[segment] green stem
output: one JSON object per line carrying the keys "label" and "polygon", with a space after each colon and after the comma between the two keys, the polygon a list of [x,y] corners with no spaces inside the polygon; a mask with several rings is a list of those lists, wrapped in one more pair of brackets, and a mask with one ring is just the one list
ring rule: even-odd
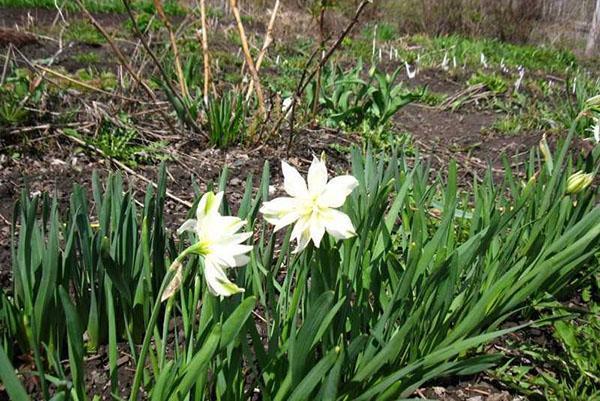
{"label": "green stem", "polygon": [[[143,374],[145,362],[149,349],[150,343],[159,315],[162,303],[161,300],[162,295],[167,286],[171,281],[175,274],[175,270],[170,267],[162,281],[161,287],[155,301],[148,326],[146,329],[146,333],[142,345],[137,363],[132,389],[129,399],[131,401],[137,400]],[[177,257],[172,266],[176,263],[179,263],[182,258],[186,256],[188,248]]]}
{"label": "green stem", "polygon": [[40,351],[38,347],[39,343],[35,321],[35,317],[30,320],[26,317],[25,320],[25,328],[27,336],[30,341],[30,345],[33,351],[34,355],[34,359],[37,369],[44,397],[46,400],[50,398],[48,387],[45,377],[45,371],[42,362]]}
{"label": "green stem", "polygon": [[[180,253],[172,263],[165,276],[163,279],[160,290],[156,297],[150,319],[142,345],[137,363],[132,389],[129,399],[131,401],[136,401],[139,391],[143,375],[145,362],[148,353],[151,340],[160,312],[162,301],[161,302],[162,295],[169,284],[175,275],[177,269],[173,267],[181,264],[181,261],[190,254],[199,253],[198,244],[193,244]],[[178,268],[183,268],[182,265]]]}

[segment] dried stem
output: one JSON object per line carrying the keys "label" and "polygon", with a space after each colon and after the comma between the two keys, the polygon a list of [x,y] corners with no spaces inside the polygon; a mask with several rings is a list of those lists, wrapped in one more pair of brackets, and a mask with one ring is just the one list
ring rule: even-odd
{"label": "dried stem", "polygon": [[[102,157],[113,163],[118,167],[128,173],[133,175],[156,188],[158,188],[157,184],[151,180],[140,174],[136,172],[121,162],[107,155],[100,149],[74,136],[70,135],[66,133],[63,130],[59,129],[56,131],[61,134],[67,138],[95,152]],[[166,192],[166,196],[171,199],[189,208],[193,207],[193,204],[178,197],[167,190]]]}
{"label": "dried stem", "polygon": [[[280,5],[280,0],[276,0],[275,4],[273,8],[271,16],[265,36],[265,39],[261,50],[259,54],[257,59],[256,66],[257,72],[259,71],[267,49],[273,41],[272,32],[276,18],[277,13]],[[246,97],[247,102],[250,98],[254,89],[254,81],[251,81],[248,90]]]}
{"label": "dried stem", "polygon": [[[195,131],[201,134],[204,138],[208,139],[208,135],[201,130],[194,120],[190,113],[185,101],[178,93],[172,85],[170,80],[160,61],[156,55],[151,49],[149,43],[145,40],[144,35],[139,28],[131,7],[130,0],[123,0],[125,7],[133,26],[135,32],[138,37],[140,42],[145,50],[158,70],[161,76],[163,81],[172,95],[176,97],[179,102],[184,108],[187,115],[187,123],[193,127]],[[142,71],[142,66],[139,70]]]}
{"label": "dried stem", "polygon": [[255,86],[258,100],[259,112],[264,121],[264,119],[266,112],[264,100],[264,96],[258,73],[251,55],[250,51],[238,6],[238,0],[230,0],[231,9],[235,17],[242,45],[242,49],[253,81]]}
{"label": "dried stem", "polygon": [[360,16],[366,6],[372,2],[372,0],[363,0],[358,7],[353,18],[348,24],[344,30],[322,58],[318,65],[309,73],[307,73],[308,69],[319,50],[320,49],[315,50],[306,65],[296,91],[289,106],[283,111],[282,115],[276,123],[272,130],[271,135],[277,132],[286,117],[289,110],[292,110],[290,122],[290,139],[288,145],[288,152],[290,148],[293,140],[293,125],[295,109],[297,102],[308,85],[317,73],[327,62],[332,55],[336,51],[353,28],[358,22]]}
{"label": "dried stem", "polygon": [[184,98],[189,99],[189,93],[186,82],[184,77],[182,68],[175,34],[171,23],[163,9],[162,5],[160,0],[154,0],[154,4],[158,14],[159,18],[162,22],[166,28],[168,32],[170,44],[173,52],[175,67],[179,85],[181,92]]}
{"label": "dried stem", "polygon": [[[314,120],[316,115],[319,104],[321,85],[321,67],[318,67],[316,75],[315,96],[312,107],[312,119]],[[325,0],[321,0],[320,9],[319,23],[320,49],[324,49],[325,47],[324,19],[325,16],[326,6],[324,3]]]}
{"label": "dried stem", "polygon": [[[81,0],[75,0],[75,1],[93,26],[98,30],[107,41],[113,52],[123,66],[133,78],[146,92],[155,104],[159,103],[157,96],[154,92],[141,78],[134,70],[132,66],[129,63],[126,57],[116,45],[110,36],[102,26],[98,22],[87,9]],[[158,110],[161,116],[167,124],[173,133],[177,132],[175,127],[172,123],[169,118],[163,110]]]}
{"label": "dried stem", "polygon": [[203,88],[204,102],[205,106],[209,105],[208,104],[208,96],[211,78],[210,65],[210,57],[208,45],[207,25],[206,20],[206,11],[205,0],[200,0],[201,24],[201,30],[202,28],[201,36],[197,31],[196,33],[197,37],[201,42],[203,54],[204,72],[204,90]]}

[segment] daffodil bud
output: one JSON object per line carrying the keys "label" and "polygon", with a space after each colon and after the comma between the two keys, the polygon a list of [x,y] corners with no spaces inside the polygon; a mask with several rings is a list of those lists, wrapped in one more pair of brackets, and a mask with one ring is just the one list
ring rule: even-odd
{"label": "daffodil bud", "polygon": [[546,167],[547,167],[550,174],[552,173],[553,167],[553,158],[546,139],[546,135],[544,134],[539,144],[539,148],[543,156],[546,163]]}
{"label": "daffodil bud", "polygon": [[591,107],[598,106],[600,106],[600,95],[596,95],[586,100],[586,104]]}
{"label": "daffodil bud", "polygon": [[569,194],[576,194],[582,191],[588,187],[591,183],[593,179],[593,175],[590,173],[585,173],[582,171],[578,171],[570,176],[567,181],[567,188],[566,192]]}
{"label": "daffodil bud", "polygon": [[173,296],[179,288],[181,284],[182,278],[182,271],[183,265],[177,258],[171,265],[169,269],[175,271],[175,275],[174,276],[165,289],[163,293],[161,299],[161,303]]}

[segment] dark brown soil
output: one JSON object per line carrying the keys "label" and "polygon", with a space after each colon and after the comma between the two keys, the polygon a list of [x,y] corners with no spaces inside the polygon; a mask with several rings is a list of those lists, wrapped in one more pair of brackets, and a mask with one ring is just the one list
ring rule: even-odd
{"label": "dark brown soil", "polygon": [[399,113],[396,118],[398,129],[412,133],[417,147],[425,157],[430,157],[433,165],[443,169],[450,160],[456,160],[461,168],[461,173],[463,184],[475,178],[482,178],[489,165],[496,176],[500,177],[503,171],[502,156],[509,156],[512,168],[522,171],[523,164],[527,158],[529,150],[538,143],[543,133],[523,133],[517,136],[494,134],[487,130],[494,122],[499,115],[488,111],[480,111],[473,109],[459,112],[445,111],[417,104],[408,106]]}

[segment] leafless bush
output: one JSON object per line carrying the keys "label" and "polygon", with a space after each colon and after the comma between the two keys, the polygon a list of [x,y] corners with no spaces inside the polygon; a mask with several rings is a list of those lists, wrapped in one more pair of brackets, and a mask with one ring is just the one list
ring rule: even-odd
{"label": "leafless bush", "polygon": [[[402,33],[426,33],[434,35],[457,33],[470,36],[480,36],[493,37],[508,41],[520,43],[546,43],[582,51],[589,33],[596,0],[375,0],[366,17],[374,21],[386,21],[395,26]],[[285,0],[286,7],[310,9],[317,3],[324,1],[336,8],[351,13],[356,5],[356,0]],[[263,0],[246,0],[250,2]]]}

